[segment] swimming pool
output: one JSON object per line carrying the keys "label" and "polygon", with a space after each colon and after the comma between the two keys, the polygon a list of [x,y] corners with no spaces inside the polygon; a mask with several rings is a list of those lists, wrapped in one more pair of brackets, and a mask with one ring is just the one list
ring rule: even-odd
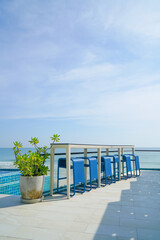
{"label": "swimming pool", "polygon": [[[20,172],[18,171],[4,170],[0,170],[0,194],[7,194],[16,195],[20,195],[20,186],[19,182],[20,178]],[[45,176],[45,179],[44,188],[43,192],[46,193],[50,191],[50,176]]]}

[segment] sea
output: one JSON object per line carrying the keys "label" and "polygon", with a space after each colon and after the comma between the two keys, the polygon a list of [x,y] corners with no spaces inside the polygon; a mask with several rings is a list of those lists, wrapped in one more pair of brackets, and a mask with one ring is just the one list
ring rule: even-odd
{"label": "sea", "polygon": [[[139,155],[140,161],[140,167],[143,168],[149,168],[160,169],[160,148],[146,148],[142,147],[144,148],[136,148],[136,154]],[[12,148],[0,148],[0,169],[13,169],[15,168],[14,164],[15,158],[14,153]],[[57,165],[57,161],[59,157],[64,157],[65,155],[64,149],[56,149],[56,153],[64,153],[64,155],[56,155],[55,158],[55,165]],[[30,150],[35,150],[32,148],[23,148],[22,151],[22,153],[26,153]],[[83,149],[74,149],[73,152],[83,152]],[[46,164],[49,168],[50,166],[50,159],[51,158],[47,159]],[[95,154],[89,154],[89,156],[93,155],[97,155]],[[79,154],[79,156],[83,156],[83,154]]]}

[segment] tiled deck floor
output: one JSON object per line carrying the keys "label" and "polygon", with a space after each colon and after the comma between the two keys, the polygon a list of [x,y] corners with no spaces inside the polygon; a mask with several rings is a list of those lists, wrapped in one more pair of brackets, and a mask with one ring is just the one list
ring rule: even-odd
{"label": "tiled deck floor", "polygon": [[52,239],[65,240],[88,240],[92,239],[96,240],[123,239],[123,240],[128,239],[132,240],[137,239],[145,240],[149,239],[160,240],[160,172],[156,171],[142,171],[141,176],[136,179],[123,180],[108,186],[93,190],[82,195],[77,195],[69,200],[68,200],[63,196],[46,197],[44,202],[30,205],[21,204],[19,200],[19,196],[12,196],[0,195],[0,239],[6,240],[27,239],[48,240]]}

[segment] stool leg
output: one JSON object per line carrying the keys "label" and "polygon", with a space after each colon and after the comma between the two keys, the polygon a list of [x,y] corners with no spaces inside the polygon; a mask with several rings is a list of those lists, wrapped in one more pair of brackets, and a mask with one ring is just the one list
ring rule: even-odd
{"label": "stool leg", "polygon": [[112,176],[110,177],[111,179],[111,184],[112,182]]}
{"label": "stool leg", "polygon": [[114,179],[116,183],[116,163],[115,162],[113,163],[114,169]]}
{"label": "stool leg", "polygon": [[123,168],[122,172],[123,178],[124,176],[124,170],[125,166],[126,165],[122,164],[122,170]]}
{"label": "stool leg", "polygon": [[119,179],[119,162],[117,163],[118,167],[118,181]]}
{"label": "stool leg", "polygon": [[91,171],[91,165],[89,165],[90,171],[90,191],[92,188],[92,181],[91,178],[92,180]]}
{"label": "stool leg", "polygon": [[73,196],[75,195],[75,182],[74,177],[75,179],[75,172],[73,167],[73,183],[74,187]]}
{"label": "stool leg", "polygon": [[92,182],[90,178],[90,190],[92,190]]}
{"label": "stool leg", "polygon": [[124,177],[124,172],[125,164],[123,164],[122,167],[123,170],[122,171],[123,179]]}
{"label": "stool leg", "polygon": [[105,173],[105,185],[107,185],[107,178]]}
{"label": "stool leg", "polygon": [[73,197],[75,194],[75,183],[74,186],[74,190]]}
{"label": "stool leg", "polygon": [[57,192],[59,192],[59,163],[58,165],[57,178]]}

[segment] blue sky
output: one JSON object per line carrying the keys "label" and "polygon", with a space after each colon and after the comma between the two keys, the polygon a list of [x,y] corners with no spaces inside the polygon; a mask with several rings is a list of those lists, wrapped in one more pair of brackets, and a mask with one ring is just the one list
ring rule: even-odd
{"label": "blue sky", "polygon": [[24,146],[28,146],[27,141],[32,137],[38,137],[42,145],[49,145],[51,135],[58,132],[61,136],[61,142],[120,144],[134,144],[138,146],[144,146],[159,147],[160,131],[160,28],[160,2],[155,0],[126,1],[120,0],[111,1],[107,0],[92,1],[74,0],[63,1],[39,0],[0,0],[0,137],[0,147],[11,147],[14,140],[22,141]]}

